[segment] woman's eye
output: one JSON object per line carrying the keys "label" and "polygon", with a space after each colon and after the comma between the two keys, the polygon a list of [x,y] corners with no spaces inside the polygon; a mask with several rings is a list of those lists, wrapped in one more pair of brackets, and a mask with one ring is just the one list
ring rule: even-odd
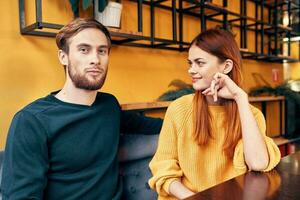
{"label": "woman's eye", "polygon": [[206,63],[202,62],[196,62],[197,65],[200,66],[204,65]]}

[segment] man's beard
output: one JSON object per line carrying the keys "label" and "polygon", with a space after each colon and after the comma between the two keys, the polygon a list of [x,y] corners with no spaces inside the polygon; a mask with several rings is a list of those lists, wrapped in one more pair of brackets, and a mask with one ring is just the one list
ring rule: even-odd
{"label": "man's beard", "polygon": [[104,74],[99,74],[99,76],[101,76],[100,80],[98,77],[93,80],[89,80],[85,75],[86,75],[85,73],[81,74],[76,71],[74,67],[70,64],[67,68],[69,76],[76,88],[87,90],[96,90],[100,89],[103,85],[105,81],[107,73],[107,71],[102,70],[102,73]]}

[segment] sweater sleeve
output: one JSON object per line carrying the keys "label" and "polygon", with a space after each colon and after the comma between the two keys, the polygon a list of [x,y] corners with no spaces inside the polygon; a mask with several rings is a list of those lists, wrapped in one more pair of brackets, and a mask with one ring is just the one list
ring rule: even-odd
{"label": "sweater sleeve", "polygon": [[36,117],[29,113],[22,110],[21,112],[17,113],[13,120],[9,130],[5,151],[3,165],[3,174],[1,186],[1,189],[3,193],[3,199],[43,199],[43,193],[47,182],[46,175],[48,168],[48,157],[46,133],[44,129]]}
{"label": "sweater sleeve", "polygon": [[[262,171],[265,172],[272,170],[279,162],[281,157],[280,152],[278,147],[275,143],[271,138],[266,136],[266,126],[265,119],[261,111],[256,108],[252,106],[251,107],[251,108],[255,118],[261,134],[263,135],[267,149],[269,157],[269,163],[266,169]],[[233,161],[235,168],[240,169],[247,169],[247,167],[244,156],[243,143],[242,139],[241,138],[235,149],[234,154]]]}
{"label": "sweater sleeve", "polygon": [[152,172],[153,176],[148,182],[151,188],[157,191],[158,195],[167,196],[169,193],[169,186],[171,182],[177,179],[180,179],[183,174],[178,162],[177,145],[177,140],[178,128],[174,122],[174,117],[176,114],[176,109],[171,104],[167,110],[164,121],[163,126],[159,138],[158,147],[156,152],[149,166]]}

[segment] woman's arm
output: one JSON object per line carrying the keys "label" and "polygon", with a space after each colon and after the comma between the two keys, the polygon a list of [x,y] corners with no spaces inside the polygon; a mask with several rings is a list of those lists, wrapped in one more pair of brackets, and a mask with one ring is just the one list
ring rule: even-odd
{"label": "woman's arm", "polygon": [[269,163],[269,157],[268,152],[265,141],[263,135],[260,131],[258,125],[254,116],[251,110],[250,105],[248,101],[248,95],[230,79],[230,77],[225,74],[220,73],[216,73],[213,78],[210,88],[208,88],[202,92],[205,95],[210,95],[214,97],[214,101],[217,101],[218,97],[229,99],[233,99],[237,104],[239,112],[241,122],[242,134],[242,138],[244,150],[245,161],[247,165],[250,170],[259,171],[266,169]]}
{"label": "woman's arm", "polygon": [[264,138],[260,131],[254,116],[251,110],[248,100],[248,96],[242,89],[241,92],[236,95],[235,100],[237,104],[240,116],[242,132],[242,138],[244,146],[244,150],[245,160],[249,169],[256,171],[261,171],[267,168],[269,161],[269,157]]}
{"label": "woman's arm", "polygon": [[178,121],[177,117],[181,115],[177,105],[176,101],[171,103],[166,112],[164,120],[163,125],[159,138],[157,150],[153,158],[149,164],[150,169],[153,175],[149,180],[149,186],[153,189],[161,196],[167,196],[172,195],[169,193],[170,184],[175,180],[180,180],[183,175],[183,173],[180,167],[178,157],[177,141],[178,131]]}

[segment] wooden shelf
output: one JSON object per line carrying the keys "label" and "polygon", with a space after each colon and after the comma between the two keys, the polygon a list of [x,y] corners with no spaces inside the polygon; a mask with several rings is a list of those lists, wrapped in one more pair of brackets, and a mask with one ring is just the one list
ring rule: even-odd
{"label": "wooden shelf", "polygon": [[[172,101],[160,101],[156,102],[148,102],[132,103],[122,104],[121,106],[122,110],[143,110],[160,109],[167,108]],[[249,97],[249,102],[261,102],[276,101],[280,101],[285,99],[284,96],[267,96],[263,97]]]}
{"label": "wooden shelf", "polygon": [[[245,59],[261,60],[266,62],[300,62],[300,57],[291,58],[287,56],[284,57],[276,55],[272,55],[272,51],[283,53],[282,45],[276,45],[282,40],[281,37],[295,37],[299,35],[293,28],[282,25],[277,19],[281,11],[291,13],[296,10],[300,10],[300,6],[291,0],[266,0],[263,2],[256,0],[250,0],[240,1],[239,12],[235,9],[231,9],[232,5],[226,0],[222,0],[220,5],[209,1],[205,1],[195,0],[197,1],[185,0],[181,1],[159,0],[152,1],[148,0],[141,1],[129,0],[136,3],[137,19],[132,19],[138,23],[136,24],[137,30],[131,31],[115,29],[110,28],[110,32],[112,39],[112,44],[138,47],[162,49],[168,50],[185,51],[189,48],[190,42],[183,39],[186,34],[185,21],[185,17],[192,17],[199,22],[202,31],[206,30],[211,25],[226,28],[235,28],[231,30],[239,30],[242,57]],[[35,14],[36,18],[35,23],[27,24],[27,12],[25,0],[19,0],[19,23],[21,35],[32,35],[50,37],[55,37],[59,29],[63,28],[62,24],[51,23],[42,21],[43,18],[42,13],[42,0],[35,0]],[[162,9],[173,18],[159,19],[160,20],[165,20],[172,25],[172,37],[166,35],[158,38],[157,26],[158,20],[154,18],[157,9]],[[246,46],[250,41],[246,39],[249,32],[255,33],[255,52],[249,51]],[[146,20],[143,9],[144,5],[149,6],[150,14],[150,20]],[[264,40],[268,45],[268,54],[264,53]],[[247,15],[247,10],[252,10],[256,17]],[[252,9],[246,9],[249,1],[253,2]],[[150,25],[150,31],[143,32],[143,27]],[[268,13],[268,17],[264,20],[259,18],[266,13]],[[290,41],[288,41],[288,48],[291,48]],[[275,2],[277,2],[276,8],[274,8]]]}
{"label": "wooden shelf", "polygon": [[296,138],[289,139],[282,137],[274,137],[276,138],[272,138],[277,145],[279,146],[295,142],[300,141],[300,137]]}

